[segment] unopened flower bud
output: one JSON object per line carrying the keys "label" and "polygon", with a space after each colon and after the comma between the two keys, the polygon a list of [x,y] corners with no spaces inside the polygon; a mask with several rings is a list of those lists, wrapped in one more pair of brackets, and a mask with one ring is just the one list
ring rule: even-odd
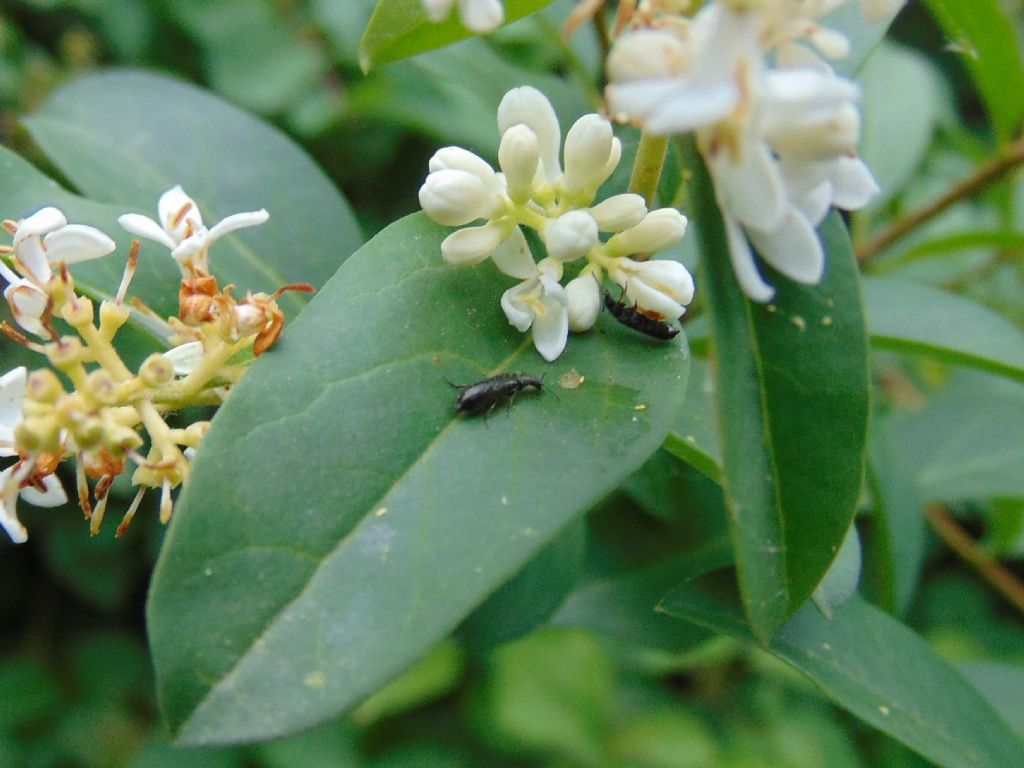
{"label": "unopened flower bud", "polygon": [[532,129],[522,123],[511,127],[502,136],[498,156],[500,166],[506,177],[508,195],[516,203],[524,203],[530,199],[540,160],[540,150],[537,135]]}
{"label": "unopened flower bud", "polygon": [[101,404],[106,405],[110,405],[116,403],[118,398],[118,388],[116,383],[109,373],[102,369],[98,369],[89,373],[85,383],[84,390],[88,395]]}
{"label": "unopened flower bud", "polygon": [[91,300],[86,297],[78,296],[72,298],[64,305],[61,313],[64,319],[71,325],[77,328],[92,323],[94,314],[94,308]]}
{"label": "unopened flower bud", "polygon": [[488,219],[500,213],[502,206],[501,199],[476,176],[469,172],[453,169],[446,169],[430,173],[419,191],[419,199],[422,209],[437,223],[447,226],[461,226],[478,219]]}
{"label": "unopened flower bud", "polygon": [[48,369],[38,369],[29,375],[26,383],[25,394],[26,399],[40,403],[55,404],[64,393],[64,389],[60,380],[55,373]]}
{"label": "unopened flower bud", "polygon": [[441,249],[444,260],[449,263],[458,266],[470,266],[480,263],[492,253],[503,239],[502,227],[495,224],[488,224],[480,226],[463,228],[451,234],[442,242]]}
{"label": "unopened flower bud", "polygon": [[598,188],[608,177],[615,167],[609,167],[609,159],[612,154],[614,141],[611,125],[607,120],[596,114],[587,114],[578,119],[569,130],[565,142],[564,156],[565,162],[565,172],[563,182],[569,196],[583,198],[588,204]]}
{"label": "unopened flower bud", "polygon": [[552,183],[562,176],[559,160],[559,152],[561,137],[559,122],[550,101],[538,90],[530,86],[522,86],[508,91],[500,102],[497,113],[498,130],[503,134],[512,127],[519,124],[524,124],[534,131],[538,139],[541,160],[547,181]]}
{"label": "unopened flower bud", "polygon": [[674,208],[662,208],[649,212],[639,224],[615,235],[608,242],[609,253],[613,255],[625,255],[639,253],[651,253],[663,250],[675,244],[683,237],[688,219]]}
{"label": "unopened flower bud", "polygon": [[147,387],[159,387],[168,383],[173,379],[175,371],[173,362],[164,354],[155,353],[146,358],[139,369],[139,377]]}
{"label": "unopened flower bud", "polygon": [[543,234],[544,240],[549,256],[560,261],[570,261],[583,257],[599,242],[597,224],[588,212],[576,210],[567,212],[548,224]]}
{"label": "unopened flower bud", "polygon": [[496,182],[496,174],[487,162],[472,152],[461,147],[449,146],[440,149],[432,156],[428,164],[428,168],[431,173],[443,170],[460,170],[470,173],[478,178],[489,188],[493,188]]}
{"label": "unopened flower bud", "polygon": [[582,332],[590,329],[595,323],[601,309],[600,291],[597,281],[592,274],[583,274],[572,280],[565,287],[568,303],[569,328],[574,332]]}
{"label": "unopened flower bud", "polygon": [[171,361],[175,375],[186,375],[194,371],[204,357],[204,349],[201,341],[193,341],[178,345],[164,353],[164,357]]}
{"label": "unopened flower bud", "polygon": [[668,32],[656,30],[640,30],[622,35],[615,43],[608,57],[606,67],[609,79],[613,82],[652,78],[666,78],[676,76],[683,72],[689,64],[690,54],[686,45],[678,38]]}
{"label": "unopened flower bud", "polygon": [[267,312],[261,307],[251,304],[239,304],[234,309],[234,318],[237,335],[240,338],[258,333],[266,327],[268,320]]}
{"label": "unopened flower bud", "polygon": [[197,446],[209,430],[211,425],[210,421],[200,421],[189,425],[185,430],[185,440],[188,445],[193,446]]}
{"label": "unopened flower bud", "polygon": [[589,209],[590,214],[597,223],[600,231],[609,232],[619,232],[639,224],[647,214],[647,209],[645,201],[641,195],[633,193],[623,193],[608,198],[597,205]]}

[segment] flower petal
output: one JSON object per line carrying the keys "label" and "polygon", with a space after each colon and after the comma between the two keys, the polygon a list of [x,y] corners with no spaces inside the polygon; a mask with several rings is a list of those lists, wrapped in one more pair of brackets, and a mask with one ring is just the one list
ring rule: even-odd
{"label": "flower petal", "polygon": [[43,246],[41,236],[37,235],[22,240],[15,250],[16,267],[27,277],[40,286],[44,285],[52,278],[52,271]]}
{"label": "flower petal", "polygon": [[45,207],[19,222],[13,240],[12,245],[16,250],[25,239],[32,237],[41,236],[66,225],[67,221],[65,216],[59,209],[52,207]]}
{"label": "flower petal", "polygon": [[538,277],[524,281],[506,290],[501,297],[501,306],[510,324],[521,332],[527,331],[533,322],[534,314],[523,306],[520,302],[516,301],[518,297],[535,289],[539,283]]}
{"label": "flower petal", "polygon": [[62,263],[69,265],[102,257],[115,250],[116,245],[110,237],[94,227],[76,224],[72,224],[63,227],[45,236],[46,256],[51,265]]}
{"label": "flower petal", "polygon": [[833,189],[833,202],[836,207],[846,210],[857,210],[867,205],[880,191],[879,187],[870,170],[864,162],[857,157],[841,156],[834,161],[830,178]]}
{"label": "flower petal", "polygon": [[204,349],[201,341],[192,341],[176,346],[164,353],[163,355],[171,361],[175,375],[188,375],[196,369],[204,356]]}
{"label": "flower petal", "polygon": [[429,20],[436,23],[443,21],[447,18],[451,10],[454,0],[421,0],[422,5],[426,13]]}
{"label": "flower petal", "polygon": [[[185,193],[181,186],[177,185],[161,195],[158,202],[158,218],[161,225],[165,230],[176,242],[180,242],[194,231],[203,228],[202,217],[198,207],[193,199]],[[175,226],[174,221],[184,209],[185,212]]]}
{"label": "flower petal", "polygon": [[748,297],[755,301],[763,303],[769,301],[774,295],[774,289],[764,281],[759,272],[755,263],[753,254],[745,235],[737,222],[727,215],[722,214],[729,248],[729,253],[734,272],[741,287]]}
{"label": "flower petal", "polygon": [[0,524],[14,543],[23,543],[28,539],[27,531],[18,519],[16,513],[16,504],[18,497],[18,490],[16,485],[10,489],[10,477],[14,468],[9,467],[0,472]]}
{"label": "flower petal", "polygon": [[260,225],[268,220],[269,214],[264,208],[257,211],[237,213],[224,218],[210,229],[207,236],[207,246],[211,245],[219,238],[226,234],[239,229]]}
{"label": "flower petal", "polygon": [[518,124],[525,124],[535,132],[538,138],[541,161],[548,181],[553,182],[559,179],[562,174],[559,158],[561,139],[560,126],[552,105],[545,95],[531,86],[521,86],[506,93],[499,105],[497,113],[497,119],[499,130],[502,134],[511,127]]}
{"label": "flower petal", "polygon": [[179,244],[167,234],[159,224],[149,217],[139,214],[126,214],[119,217],[118,221],[123,228],[130,233],[139,237],[157,242],[172,250]]}
{"label": "flower petal", "polygon": [[545,296],[541,300],[547,311],[543,314],[536,317],[533,324],[532,338],[535,347],[544,359],[551,362],[558,358],[566,346],[569,328],[567,301],[564,296],[564,290],[559,285],[559,295],[551,294],[545,291]]}
{"label": "flower petal", "polygon": [[492,255],[492,259],[500,271],[509,276],[523,280],[536,276],[538,269],[533,259],[529,246],[521,229],[517,226],[510,235],[499,244]]}
{"label": "flower petal", "polygon": [[12,456],[17,454],[13,449],[14,429],[23,419],[22,405],[27,377],[27,370],[23,365],[9,371],[0,378],[0,456]]}
{"label": "flower petal", "polygon": [[4,295],[18,324],[27,331],[41,338],[49,339],[50,335],[41,321],[49,301],[47,294],[29,280],[21,279],[8,285],[4,291]]}
{"label": "flower petal", "polygon": [[41,478],[45,489],[41,491],[31,486],[27,486],[21,490],[21,497],[29,503],[41,507],[50,508],[63,505],[68,501],[65,491],[56,475],[51,474]]}
{"label": "flower petal", "polygon": [[794,207],[790,207],[775,229],[764,231],[751,228],[747,230],[751,241],[762,258],[785,276],[801,284],[814,285],[819,284],[824,274],[825,258],[820,241],[814,229],[805,217]]}
{"label": "flower petal", "polygon": [[463,228],[447,236],[442,243],[441,249],[444,260],[449,263],[458,266],[471,266],[482,262],[497,248],[503,237],[504,231],[501,225],[491,223],[479,226]]}
{"label": "flower petal", "polygon": [[736,160],[729,151],[723,148],[708,157],[709,167],[714,178],[716,196],[729,214],[744,225],[766,230],[774,227],[785,212],[785,190],[780,171],[766,143],[749,135],[741,142]]}

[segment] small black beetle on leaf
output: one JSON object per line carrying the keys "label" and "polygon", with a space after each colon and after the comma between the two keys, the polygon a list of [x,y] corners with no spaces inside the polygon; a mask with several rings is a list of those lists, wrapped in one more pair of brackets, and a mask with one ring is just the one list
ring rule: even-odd
{"label": "small black beetle on leaf", "polygon": [[609,292],[604,291],[604,304],[617,321],[626,326],[651,337],[661,340],[669,340],[678,335],[679,329],[665,321],[648,315],[635,306],[630,306],[621,301],[615,301]]}
{"label": "small black beetle on leaf", "polygon": [[456,412],[470,415],[489,414],[498,404],[507,399],[511,402],[520,391],[530,386],[541,392],[543,388],[542,380],[524,373],[509,372],[496,375],[468,385],[459,385],[445,379],[449,385],[461,391],[456,401]]}

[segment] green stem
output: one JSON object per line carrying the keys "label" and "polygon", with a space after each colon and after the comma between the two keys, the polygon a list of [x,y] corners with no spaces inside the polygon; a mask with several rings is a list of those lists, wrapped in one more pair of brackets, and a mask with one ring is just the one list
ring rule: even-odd
{"label": "green stem", "polygon": [[629,191],[643,196],[649,209],[653,206],[656,196],[658,183],[667,152],[668,136],[658,136],[642,132],[629,185]]}

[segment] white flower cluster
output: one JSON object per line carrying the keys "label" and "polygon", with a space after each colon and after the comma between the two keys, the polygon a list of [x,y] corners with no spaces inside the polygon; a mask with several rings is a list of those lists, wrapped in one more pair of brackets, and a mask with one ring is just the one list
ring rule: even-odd
{"label": "white flower cluster", "polygon": [[453,5],[458,5],[459,16],[463,25],[472,32],[485,33],[498,28],[504,22],[504,10],[501,0],[422,0],[423,7],[429,19],[436,23],[446,20],[450,15]]}
{"label": "white flower cluster", "polygon": [[[232,296],[232,285],[221,291],[208,269],[208,248],[227,232],[267,221],[266,211],[235,214],[207,230],[195,204],[178,186],[159,198],[159,223],[137,214],[127,214],[119,220],[126,230],[166,245],[181,269],[181,282],[172,286],[179,299],[179,315],[163,324],[169,341],[178,345],[164,354],[154,353],[134,371],[127,367],[112,342],[131,314],[124,298],[137,265],[138,243],[133,244],[118,294],[95,307],[91,299],[78,293],[68,266],[112,254],[116,243],[94,227],[68,223],[62,211],[48,206],[20,221],[3,221],[3,228],[13,236],[11,246],[0,246],[0,279],[7,283],[3,294],[18,325],[28,336],[0,321],[0,331],[23,346],[44,356],[54,370],[19,367],[0,375],[0,458],[15,458],[15,463],[0,470],[0,525],[16,543],[28,538],[15,510],[19,498],[41,507],[65,504],[68,497],[55,473],[63,458],[75,459],[78,500],[95,534],[103,518],[111,483],[133,463],[132,483],[141,487],[118,529],[119,535],[132,519],[147,488],[161,489],[160,515],[165,523],[171,514],[171,490],[187,480],[192,454],[209,425],[203,420],[182,428],[171,428],[163,415],[191,405],[217,405],[245,369],[229,361],[249,346],[257,356],[275,341],[285,321],[273,295],[251,293],[239,301]],[[308,286],[292,285],[281,290],[308,290]],[[87,478],[97,480],[92,491]]]}
{"label": "white flower cluster", "polygon": [[[664,250],[679,241],[685,232],[686,218],[674,209],[648,210],[641,195],[620,193],[594,205],[598,189],[610,177],[621,157],[621,145],[608,121],[595,113],[583,116],[569,129],[560,158],[561,130],[550,101],[537,90],[526,85],[506,93],[499,106],[497,116],[501,139],[498,155],[501,173],[475,154],[458,147],[444,147],[431,158],[428,176],[418,195],[423,209],[436,223],[461,228],[442,241],[443,259],[455,265],[476,265],[490,256],[500,271],[523,282],[507,290],[500,301],[509,323],[524,333],[531,328],[536,349],[548,362],[558,358],[566,345],[569,329],[579,333],[594,326],[601,306],[600,286],[605,270],[640,309],[662,318],[677,319],[693,296],[693,280],[683,265],[673,261],[652,261],[629,257]],[[545,247],[548,256],[536,264],[521,227],[534,229]],[[586,258],[588,264],[564,288],[561,284],[565,263]],[[476,226],[464,226],[480,219],[486,222]],[[599,233],[611,234],[604,242]]]}
{"label": "white flower cluster", "polygon": [[[765,302],[775,294],[757,269],[750,242],[766,262],[791,280],[813,285],[821,281],[826,260],[815,229],[833,205],[851,211],[865,206],[878,190],[873,176],[854,151],[860,135],[859,91],[854,83],[837,75],[825,61],[847,55],[850,42],[841,34],[820,25],[818,19],[849,0],[709,0],[692,18],[675,15],[649,16],[642,21],[654,27],[628,31],[617,40],[606,64],[611,83],[606,93],[611,111],[657,135],[696,131],[697,142],[713,178],[716,195],[723,212],[734,271],[745,292],[754,300]],[[869,19],[896,11],[904,0],[862,0],[861,8]]]}

